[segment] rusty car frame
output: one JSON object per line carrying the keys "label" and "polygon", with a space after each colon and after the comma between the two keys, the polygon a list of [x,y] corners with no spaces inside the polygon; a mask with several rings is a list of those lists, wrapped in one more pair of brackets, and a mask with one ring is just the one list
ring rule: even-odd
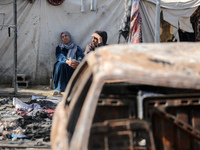
{"label": "rusty car frame", "polygon": [[86,149],[97,150],[177,150],[200,149],[200,43],[163,43],[153,44],[123,44],[104,46],[86,56],[75,71],[67,87],[62,100],[57,107],[53,119],[51,134],[51,146],[53,150],[63,149],[70,150],[84,150]]}

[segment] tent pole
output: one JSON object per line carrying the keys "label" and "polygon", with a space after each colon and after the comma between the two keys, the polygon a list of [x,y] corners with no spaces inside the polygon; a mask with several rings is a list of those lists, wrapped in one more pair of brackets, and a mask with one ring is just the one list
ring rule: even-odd
{"label": "tent pole", "polygon": [[156,5],[156,19],[155,34],[155,43],[159,43],[160,41],[160,0],[157,0]]}
{"label": "tent pole", "polygon": [[14,94],[17,94],[17,86],[18,88],[17,83],[17,33],[18,35],[17,31],[18,33],[17,28],[17,0],[13,0],[13,4],[14,16]]}

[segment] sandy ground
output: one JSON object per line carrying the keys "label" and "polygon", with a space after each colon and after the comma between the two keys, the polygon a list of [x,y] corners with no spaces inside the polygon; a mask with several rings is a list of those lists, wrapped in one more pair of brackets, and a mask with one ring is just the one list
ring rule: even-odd
{"label": "sandy ground", "polygon": [[[31,86],[27,88],[19,87],[17,90],[17,95],[19,96],[23,96],[21,97],[26,96],[36,95],[47,96],[52,96],[54,91],[55,90],[51,89],[48,85],[42,85],[40,86]],[[15,89],[7,85],[0,85],[0,96],[5,96],[5,95],[9,96],[13,96],[14,95],[14,91]]]}

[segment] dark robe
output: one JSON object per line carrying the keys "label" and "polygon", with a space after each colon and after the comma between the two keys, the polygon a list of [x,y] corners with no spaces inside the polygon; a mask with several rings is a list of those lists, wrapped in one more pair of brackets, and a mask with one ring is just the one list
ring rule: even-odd
{"label": "dark robe", "polygon": [[[61,92],[65,91],[65,89],[75,69],[74,69],[67,64],[66,61],[67,60],[66,57],[68,53],[68,50],[65,48],[62,49],[58,46],[57,45],[56,51],[56,55],[57,61],[54,66],[53,76],[54,82],[54,89],[57,91],[61,91]],[[80,47],[78,47],[76,53],[76,58],[80,58],[80,56],[83,60],[84,55]]]}

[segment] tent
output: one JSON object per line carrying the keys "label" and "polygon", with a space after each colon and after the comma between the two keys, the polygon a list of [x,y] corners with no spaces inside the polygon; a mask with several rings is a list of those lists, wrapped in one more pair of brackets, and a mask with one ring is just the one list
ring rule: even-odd
{"label": "tent", "polygon": [[[84,0],[78,1],[70,0],[66,0],[61,4],[57,6],[52,5],[46,0],[17,0],[18,24],[18,33],[17,72],[20,74],[27,74],[32,84],[38,85],[45,84],[49,84],[50,80],[52,77],[53,66],[56,60],[55,55],[55,47],[60,43],[59,34],[62,30],[67,30],[71,33],[74,40],[82,49],[84,51],[85,47],[91,40],[91,35],[96,29],[105,30],[108,32],[108,44],[114,44],[118,42],[119,31],[124,13],[129,1],[139,1],[139,0],[103,0],[99,1],[95,0]],[[165,20],[174,26],[174,32],[179,28],[189,32],[193,32],[189,18],[198,7],[200,4],[200,0],[161,0],[161,10],[163,13],[164,20]],[[8,28],[0,26],[0,53],[1,57],[0,62],[0,84],[12,84],[14,60],[13,54],[14,50],[13,42],[14,41],[13,31],[11,27],[11,37],[8,36]],[[143,42],[154,42],[156,7],[157,0],[140,0],[140,3],[139,8],[142,18],[142,38]],[[13,0],[0,0],[0,25],[13,25]],[[121,43],[125,42],[125,38],[123,42],[121,39]]]}
{"label": "tent", "polygon": [[[191,17],[195,12],[196,14],[195,18],[199,18],[196,21],[196,28],[195,32],[198,32],[198,36],[200,36],[199,34],[199,27],[200,17],[199,12],[198,10],[200,5],[200,1],[198,0],[192,0],[194,1],[188,0],[130,0],[127,4],[125,12],[122,23],[120,27],[120,35],[124,35],[123,36],[126,40],[127,41],[131,43],[139,43],[143,42],[148,43],[154,42],[155,36],[155,31],[159,29],[156,27],[160,27],[156,24],[157,11],[156,8],[158,3],[160,3],[160,7],[158,7],[160,11],[160,15],[162,19],[163,20],[172,26],[173,26],[173,35],[178,37],[178,30],[180,29],[184,31],[192,33],[193,29],[192,25],[190,21]],[[197,37],[197,39],[200,39],[200,38]],[[162,25],[162,20],[161,23]]]}
{"label": "tent", "polygon": [[[179,28],[187,32],[194,32],[190,19],[191,16],[200,5],[200,1],[198,0],[161,0],[160,2],[160,6],[163,17],[164,20],[171,24],[174,28],[174,33],[176,37],[177,30],[179,29]],[[142,28],[142,34],[143,42],[154,42],[155,21],[156,11],[156,4],[157,0],[142,0],[140,4],[140,11],[142,18],[143,25]]]}
{"label": "tent", "polygon": [[[17,40],[18,41],[17,52],[17,74],[27,74],[32,84],[36,85],[49,84],[51,77],[52,79],[53,66],[56,61],[55,52],[55,48],[60,42],[59,35],[61,31],[66,30],[70,32],[74,41],[84,50],[86,45],[91,42],[91,34],[96,30],[106,30],[108,34],[108,44],[115,44],[118,40],[118,33],[120,24],[123,17],[125,2],[124,0],[103,0],[99,1],[91,0],[66,0],[61,4],[57,6],[52,5],[46,0],[17,0],[18,37]],[[13,76],[14,56],[14,37],[13,28],[11,28],[11,34],[9,38],[8,33],[8,29],[5,25],[13,25],[13,0],[0,0],[0,24],[5,26],[0,26],[0,53],[1,57],[0,62],[0,84],[11,84]]]}

